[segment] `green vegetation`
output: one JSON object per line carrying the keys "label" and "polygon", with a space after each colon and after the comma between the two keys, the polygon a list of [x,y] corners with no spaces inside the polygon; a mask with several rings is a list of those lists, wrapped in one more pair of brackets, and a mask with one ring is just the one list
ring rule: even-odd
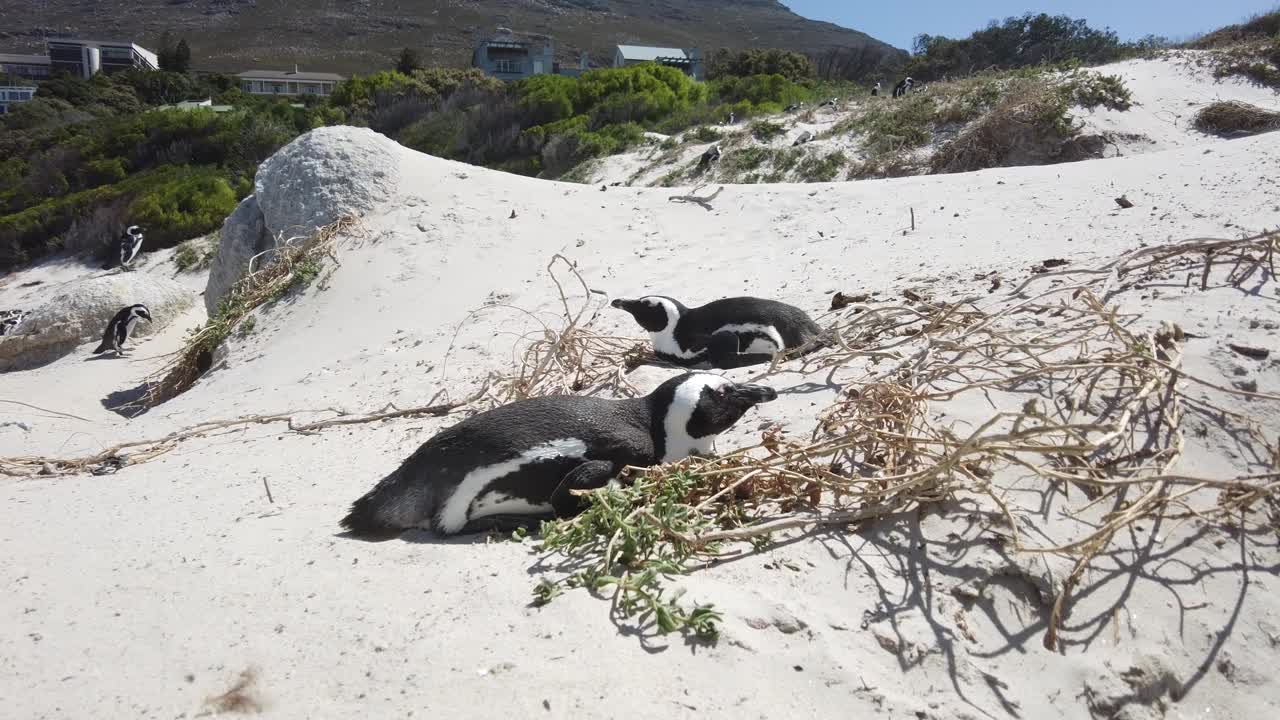
{"label": "green vegetation", "polygon": [[1199,49],[1215,49],[1229,47],[1243,43],[1259,41],[1273,40],[1280,36],[1280,8],[1269,12],[1255,15],[1243,23],[1230,25],[1211,32],[1189,43],[1188,47]]}
{"label": "green vegetation", "polygon": [[986,70],[1004,70],[1071,63],[1090,65],[1106,63],[1143,53],[1167,43],[1159,38],[1148,38],[1135,43],[1122,43],[1113,31],[1090,28],[1084,19],[1028,13],[1020,17],[1009,17],[999,24],[995,22],[963,39],[952,39],[940,36],[920,35],[915,39],[913,56],[907,64],[904,72],[918,80],[936,80],[948,77],[962,77]]}
{"label": "green vegetation", "polygon": [[216,233],[206,238],[195,238],[182,243],[178,247],[174,255],[174,262],[180,272],[190,272],[208,269],[217,253],[219,241]]}
{"label": "green vegetation", "polygon": [[615,605],[621,617],[645,625],[653,624],[660,633],[680,632],[704,639],[716,639],[721,615],[710,605],[681,606],[679,594],[667,594],[662,584],[665,579],[687,573],[699,551],[690,545],[669,539],[675,536],[692,536],[711,527],[704,514],[685,502],[700,478],[682,472],[657,479],[641,477],[633,485],[596,490],[587,496],[588,508],[576,518],[542,523],[540,551],[561,553],[575,560],[579,570],[564,578],[542,580],[534,587],[534,603],[546,605],[566,589],[581,587],[596,593],[616,593]]}
{"label": "green vegetation", "polygon": [[842,151],[836,151],[822,157],[811,155],[805,158],[798,164],[797,173],[805,182],[828,182],[834,180],[839,175],[840,171],[847,163],[848,159]]}
{"label": "green vegetation", "polygon": [[787,130],[783,125],[765,120],[760,120],[751,123],[749,127],[750,134],[756,139],[762,142],[768,142],[784,134]]}
{"label": "green vegetation", "polygon": [[748,77],[766,75],[777,75],[793,82],[800,82],[815,76],[815,68],[809,57],[801,53],[776,49],[753,49],[734,52],[722,48],[709,56],[707,64],[707,75],[712,81],[729,77]]}

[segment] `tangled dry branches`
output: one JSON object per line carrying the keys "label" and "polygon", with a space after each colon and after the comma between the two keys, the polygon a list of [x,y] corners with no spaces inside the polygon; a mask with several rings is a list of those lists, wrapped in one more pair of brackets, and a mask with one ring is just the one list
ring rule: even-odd
{"label": "tangled dry branches", "polygon": [[[1013,550],[1066,556],[1075,562],[1053,605],[1044,644],[1053,649],[1072,591],[1085,569],[1123,529],[1152,516],[1209,522],[1238,522],[1280,495],[1280,446],[1252,419],[1228,409],[1240,398],[1280,402],[1280,397],[1229,388],[1189,375],[1182,366],[1184,333],[1172,323],[1141,331],[1142,317],[1121,315],[1104,300],[1130,282],[1188,272],[1207,288],[1212,267],[1229,268],[1224,285],[1237,287],[1251,278],[1274,281],[1275,233],[1237,240],[1200,240],[1137,251],[1095,270],[1068,270],[1037,275],[992,309],[980,309],[975,299],[948,304],[925,301],[887,307],[853,304],[831,328],[831,347],[802,359],[798,367],[765,372],[812,372],[866,360],[869,371],[865,381],[849,385],[821,414],[809,439],[785,439],[777,431],[766,431],[759,445],[717,458],[691,458],[672,466],[629,471],[640,484],[661,489],[664,477],[695,477],[684,492],[680,525],[639,508],[626,518],[632,523],[651,518],[657,539],[694,556],[726,541],[758,540],[785,529],[856,523],[966,495],[988,497],[1005,519],[1001,530]],[[1258,472],[1240,477],[1207,478],[1181,475],[1172,470],[1184,451],[1183,418],[1189,411],[1228,420],[1232,432],[1256,449]],[[1042,488],[1068,496],[1073,487],[1088,500],[1072,514],[1081,519],[1079,536],[1049,547],[1024,539],[1006,493],[1013,486]],[[1032,294],[1031,285],[1048,281],[1054,286]]]}

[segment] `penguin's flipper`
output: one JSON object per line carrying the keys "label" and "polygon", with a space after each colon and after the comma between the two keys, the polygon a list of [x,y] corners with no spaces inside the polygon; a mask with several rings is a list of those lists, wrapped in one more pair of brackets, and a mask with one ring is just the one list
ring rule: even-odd
{"label": "penguin's flipper", "polygon": [[581,511],[581,499],[570,492],[574,490],[589,490],[603,487],[617,474],[618,470],[613,463],[601,460],[591,460],[583,463],[567,473],[551,496],[551,502],[557,517],[572,517]]}
{"label": "penguin's flipper", "polygon": [[709,361],[712,367],[720,369],[731,369],[769,363],[773,358],[773,354],[761,353],[739,353],[740,342],[738,334],[733,332],[720,332],[713,335],[707,345]]}

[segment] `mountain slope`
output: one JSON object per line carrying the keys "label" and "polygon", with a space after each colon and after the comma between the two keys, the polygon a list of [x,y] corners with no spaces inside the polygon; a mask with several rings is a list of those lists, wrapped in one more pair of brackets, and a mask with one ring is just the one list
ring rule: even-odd
{"label": "mountain slope", "polygon": [[777,47],[806,51],[871,45],[892,52],[900,52],[861,32],[803,18],[775,0],[317,0],[71,0],[65,3],[0,0],[0,16],[6,20],[0,48],[9,51],[38,48],[47,33],[66,33],[94,37],[130,37],[153,46],[166,29],[188,38],[196,68],[233,71],[250,67],[281,67],[299,63],[306,69],[354,72],[389,66],[394,52],[405,46],[419,48],[428,62],[449,65],[467,64],[473,44],[503,25],[521,33],[537,33],[555,36],[558,56],[575,63],[582,49],[588,51],[596,64],[610,61],[614,44],[632,43],[682,47]]}

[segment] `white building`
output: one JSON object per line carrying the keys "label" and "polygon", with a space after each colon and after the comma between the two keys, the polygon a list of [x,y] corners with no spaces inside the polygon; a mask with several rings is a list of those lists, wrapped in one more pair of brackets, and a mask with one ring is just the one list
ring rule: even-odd
{"label": "white building", "polygon": [[300,72],[295,65],[294,71],[249,70],[238,74],[241,90],[249,94],[266,95],[304,95],[326,96],[331,94],[338,83],[346,79],[342,76],[330,73]]}
{"label": "white building", "polygon": [[688,49],[625,45],[618,45],[615,52],[614,67],[620,68],[645,63],[655,63],[677,68],[694,79],[699,81],[704,79],[704,69],[701,54],[697,49]]}

